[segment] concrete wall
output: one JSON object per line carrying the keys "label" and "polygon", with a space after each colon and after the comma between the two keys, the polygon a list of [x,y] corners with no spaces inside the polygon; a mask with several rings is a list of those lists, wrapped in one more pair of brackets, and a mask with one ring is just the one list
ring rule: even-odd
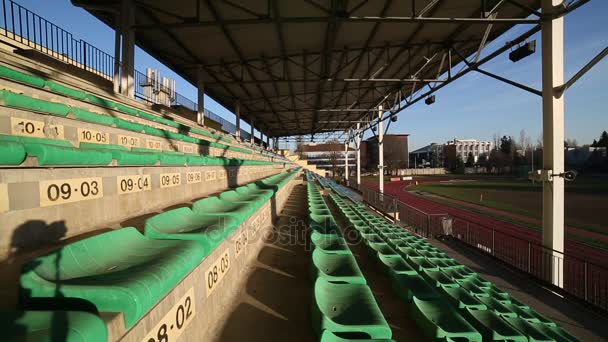
{"label": "concrete wall", "polygon": [[223,191],[232,186],[240,185],[264,178],[285,170],[282,166],[269,165],[263,166],[230,167],[212,166],[190,167],[99,167],[84,168],[6,169],[0,170],[0,220],[2,224],[0,231],[0,255],[4,258],[24,250],[40,247],[60,240],[89,232],[132,217]]}

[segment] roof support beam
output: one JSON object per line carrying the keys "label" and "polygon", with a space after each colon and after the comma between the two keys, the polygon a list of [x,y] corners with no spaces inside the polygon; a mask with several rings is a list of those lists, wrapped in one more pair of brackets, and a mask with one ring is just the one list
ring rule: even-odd
{"label": "roof support beam", "polygon": [[[244,55],[237,44],[229,31],[224,24],[224,20],[220,16],[219,14],[210,0],[206,0],[206,4],[215,20],[220,23],[220,28],[230,45],[237,55],[243,65],[245,65],[245,69],[249,75],[250,78],[255,81],[257,80],[255,76],[248,65],[244,61]],[[268,104],[273,112],[278,121],[282,123],[282,119],[273,109],[272,105],[268,99],[266,93],[260,85],[256,83],[257,88],[265,99]]]}
{"label": "roof support beam", "polygon": [[[407,16],[359,16],[341,17],[337,15],[331,15],[329,18],[338,23],[346,22],[361,23],[422,23],[445,24],[463,23],[478,24],[496,23],[519,24],[535,24],[539,23],[541,19],[533,18],[497,18],[459,17],[429,17]],[[258,19],[240,19],[226,20],[220,23],[218,20],[208,21],[200,21],[198,22],[189,20],[180,22],[157,25],[133,25],[134,30],[145,30],[176,29],[202,27],[219,26],[235,26],[265,24],[272,24],[278,21],[283,24],[296,23],[320,23],[327,22],[328,16],[319,16],[315,17],[264,18]]]}

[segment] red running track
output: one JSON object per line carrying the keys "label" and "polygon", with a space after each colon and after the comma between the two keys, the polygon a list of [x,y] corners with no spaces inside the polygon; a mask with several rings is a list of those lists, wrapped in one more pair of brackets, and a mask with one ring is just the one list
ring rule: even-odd
{"label": "red running track", "polygon": [[[462,209],[445,205],[425,199],[407,192],[404,187],[410,185],[412,181],[400,181],[396,182],[385,183],[385,194],[395,196],[401,201],[411,206],[430,214],[437,214],[446,213],[457,219],[460,219],[491,228],[493,228],[497,231],[502,232],[533,243],[542,244],[542,237],[541,233],[524,228],[509,222],[499,220],[476,213]],[[565,253],[584,260],[600,265],[608,265],[608,252],[600,249],[573,241],[565,241]],[[362,185],[374,190],[378,191],[378,183],[366,182]],[[431,182],[437,180],[419,180],[418,183],[423,182]]]}

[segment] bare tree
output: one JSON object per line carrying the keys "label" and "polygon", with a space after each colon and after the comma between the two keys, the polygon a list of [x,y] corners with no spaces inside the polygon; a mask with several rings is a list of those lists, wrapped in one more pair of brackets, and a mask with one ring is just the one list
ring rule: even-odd
{"label": "bare tree", "polygon": [[543,133],[542,133],[538,136],[537,141],[536,148],[539,149],[543,149]]}

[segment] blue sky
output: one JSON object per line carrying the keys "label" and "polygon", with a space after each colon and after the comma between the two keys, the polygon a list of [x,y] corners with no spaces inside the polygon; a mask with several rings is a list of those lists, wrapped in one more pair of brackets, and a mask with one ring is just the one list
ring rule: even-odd
{"label": "blue sky", "polygon": [[[474,138],[491,140],[494,134],[519,136],[520,129],[524,129],[534,143],[542,131],[542,110],[540,97],[518,89],[477,73],[470,73],[436,93],[436,103],[428,107],[422,101],[400,113],[398,122],[391,125],[389,133],[410,133],[412,150],[432,142],[443,142],[456,138]],[[608,130],[608,59],[604,59],[570,89],[566,92],[566,137],[576,139],[580,144],[589,143],[604,130]],[[608,26],[604,22],[608,7],[608,0],[593,0],[565,18],[565,75],[567,79],[604,48],[608,45]],[[113,53],[113,31],[82,9],[72,6],[69,0],[18,0],[17,2],[84,40],[109,53]],[[484,69],[536,88],[541,89],[540,34],[536,34],[537,53],[517,63],[512,63],[505,54],[484,65]],[[191,99],[196,99],[195,88],[138,48],[135,57],[137,69],[143,71],[148,67],[158,68],[163,76],[176,79],[178,92]],[[508,32],[500,39],[488,45],[486,54],[529,28],[521,25]],[[233,122],[235,118],[232,112],[215,103],[211,98],[206,98],[206,108]],[[249,130],[248,124],[242,123],[243,129]]]}

